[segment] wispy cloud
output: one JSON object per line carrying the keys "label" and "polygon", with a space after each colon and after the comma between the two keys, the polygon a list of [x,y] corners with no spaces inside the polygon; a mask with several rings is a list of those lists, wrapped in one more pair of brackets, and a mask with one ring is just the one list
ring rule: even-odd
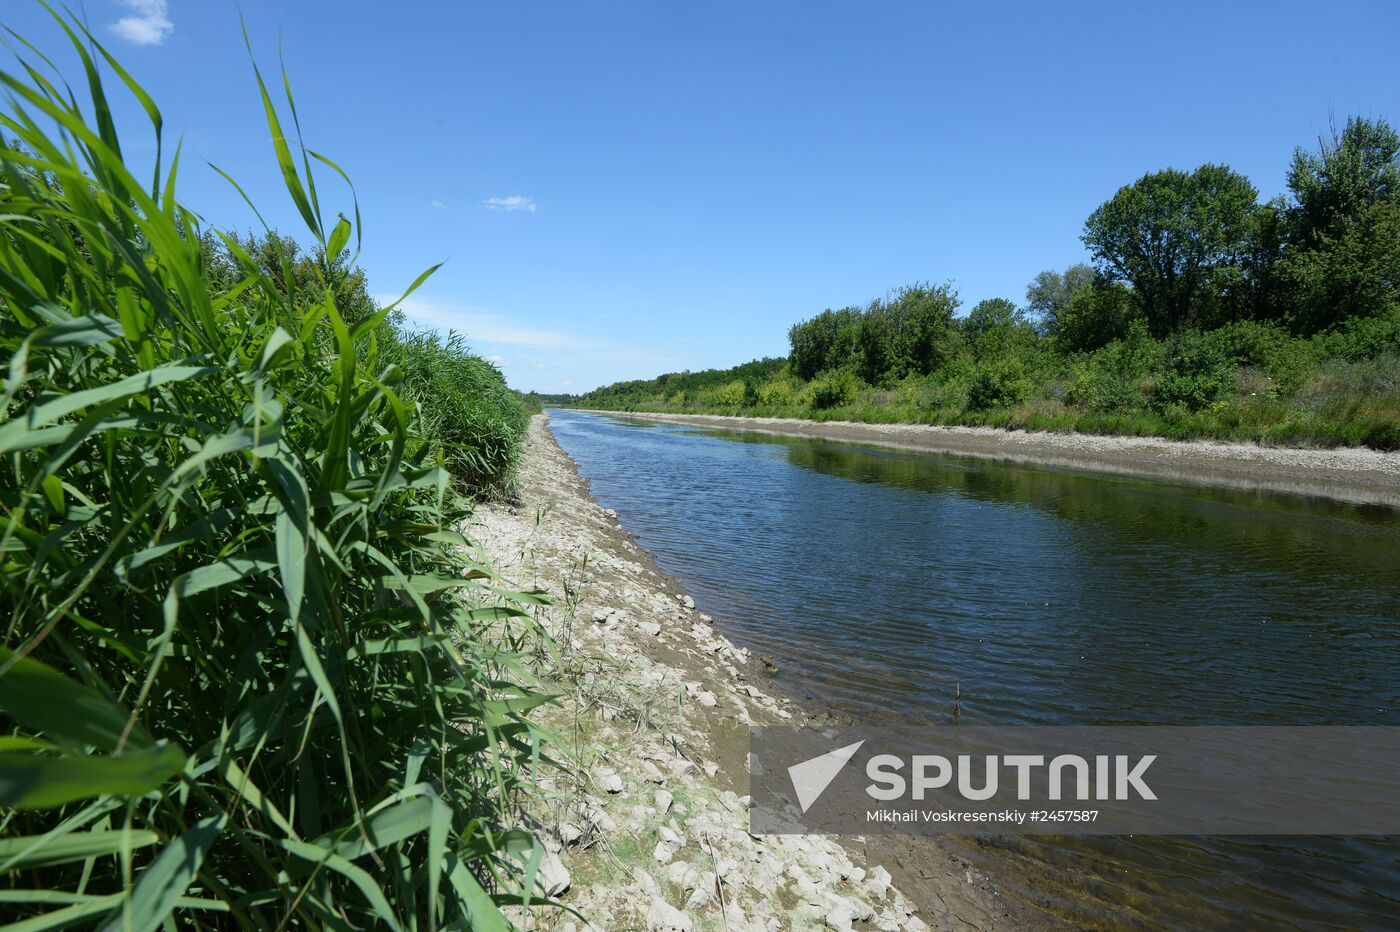
{"label": "wispy cloud", "polygon": [[522,211],[532,213],[536,212],[537,206],[533,198],[517,195],[505,197],[494,197],[486,199],[482,202],[488,209],[507,212]]}
{"label": "wispy cloud", "polygon": [[[670,345],[664,348],[635,343],[626,335],[618,342],[592,332],[591,321],[577,321],[577,330],[556,329],[551,324],[532,322],[528,315],[506,313],[494,307],[475,306],[416,293],[399,305],[412,327],[444,333],[452,329],[465,336],[469,347],[500,367],[513,387],[547,392],[572,391],[629,378],[644,378],[694,365],[673,355]],[[398,295],[376,294],[375,299],[385,305],[397,299]]]}
{"label": "wispy cloud", "polygon": [[[407,299],[399,306],[408,318],[423,326],[440,330],[455,330],[464,334],[472,344],[491,344],[528,347],[542,349],[596,349],[600,347],[599,342],[561,331],[522,324],[498,313],[414,296]],[[376,296],[379,301],[386,303],[394,300],[393,296]]]}
{"label": "wispy cloud", "polygon": [[435,209],[442,210],[447,209],[447,205],[439,200],[430,200],[430,206]]}
{"label": "wispy cloud", "polygon": [[139,45],[158,45],[174,31],[174,26],[169,17],[167,0],[121,0],[122,5],[131,11],[131,14],[123,17],[111,25],[112,30],[121,38]]}

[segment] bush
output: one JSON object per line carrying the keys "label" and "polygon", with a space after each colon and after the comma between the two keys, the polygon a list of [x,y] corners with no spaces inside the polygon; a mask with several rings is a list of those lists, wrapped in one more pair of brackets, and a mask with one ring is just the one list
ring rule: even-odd
{"label": "bush", "polygon": [[811,383],[812,387],[811,407],[817,410],[826,410],[849,405],[855,400],[859,387],[859,382],[853,373],[845,370],[824,373]]}
{"label": "bush", "polygon": [[726,383],[706,389],[699,393],[697,403],[702,406],[715,407],[740,407],[745,403],[746,385],[743,380],[733,380]]}
{"label": "bush", "polygon": [[1400,351],[1400,309],[1375,317],[1352,318],[1337,328],[1316,338],[1321,355],[1357,361]]}
{"label": "bush", "polygon": [[1205,338],[1212,351],[1218,354],[1231,364],[1268,370],[1285,346],[1292,342],[1288,333],[1276,325],[1247,320],[1229,323],[1207,334]]}
{"label": "bush", "polygon": [[520,443],[530,417],[519,397],[508,388],[497,367],[469,351],[462,336],[454,332],[444,337],[426,331],[401,335],[400,364],[404,370],[404,397],[416,402],[424,433],[435,456],[440,453],[447,470],[471,491],[500,492],[507,489],[518,463]]}
{"label": "bush", "polygon": [[1032,387],[1019,361],[998,361],[978,368],[969,386],[967,395],[969,408],[980,411],[995,408],[1013,407],[1029,397]]}
{"label": "bush", "polygon": [[1153,405],[1159,412],[1178,405],[1192,412],[1199,411],[1225,396],[1232,389],[1233,381],[1229,361],[1214,342],[1194,333],[1177,336],[1168,358],[1166,371],[1157,384],[1152,395]]}
{"label": "bush", "polygon": [[760,384],[757,390],[759,404],[768,407],[790,407],[796,402],[797,393],[790,380],[785,377],[780,379]]}
{"label": "bush", "polygon": [[[0,280],[0,346],[9,362],[0,439],[7,476],[0,488],[8,634],[0,655],[0,706],[6,748],[0,766],[4,856],[5,917],[34,927],[505,928],[498,905],[516,901],[533,844],[511,809],[543,740],[522,712],[544,700],[513,683],[515,649],[497,650],[490,626],[523,638],[527,596],[491,595],[491,609],[473,609],[453,593],[477,593],[491,572],[447,548],[468,543],[454,528],[466,517],[428,453],[422,410],[406,399],[384,315],[376,311],[351,330],[338,310],[335,264],[354,231],[346,219],[326,225],[269,101],[268,118],[289,190],[323,257],[312,285],[279,284],[232,242],[233,287],[207,280],[199,216],[174,200],[173,177],[136,180],[120,160],[112,124],[90,125],[62,82],[4,76],[14,89],[6,119],[20,146],[0,149],[4,275]],[[110,109],[95,66],[89,68],[90,112],[141,112],[134,101]],[[74,54],[101,48],[75,21]],[[53,138],[40,109],[72,132]]]}

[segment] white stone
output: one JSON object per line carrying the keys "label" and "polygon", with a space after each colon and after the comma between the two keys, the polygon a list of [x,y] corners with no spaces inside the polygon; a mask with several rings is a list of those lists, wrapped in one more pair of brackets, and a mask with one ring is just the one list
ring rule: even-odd
{"label": "white stone", "polygon": [[877,865],[870,870],[866,883],[866,886],[877,899],[884,900],[888,894],[892,879],[888,871],[881,865]]}
{"label": "white stone", "polygon": [[556,854],[547,854],[540,863],[537,875],[537,881],[546,896],[555,897],[565,892],[570,888],[571,882],[570,873]]}
{"label": "white stone", "polygon": [[633,867],[632,874],[634,880],[642,890],[645,895],[652,898],[660,897],[660,890],[654,877],[641,867]]}
{"label": "white stone", "polygon": [[559,826],[558,833],[560,841],[566,846],[571,846],[578,843],[582,838],[584,834],[583,830],[578,826],[572,823],[566,822]]}
{"label": "white stone", "polygon": [[654,637],[660,635],[662,628],[658,623],[652,622],[640,622],[637,626],[642,633],[648,636]]}
{"label": "white stone", "polygon": [[673,803],[674,797],[668,790],[658,790],[655,796],[655,808],[660,815],[664,815],[668,813]]}
{"label": "white stone", "polygon": [[602,789],[609,794],[614,795],[620,794],[623,790],[623,783],[621,777],[615,773],[607,773],[601,775],[598,782]]}
{"label": "white stone", "polygon": [[686,902],[685,907],[686,910],[692,912],[699,910],[710,904],[714,900],[715,896],[713,889],[701,885],[695,888],[691,893]]}
{"label": "white stone", "polygon": [[661,899],[657,898],[653,900],[646,916],[646,924],[647,932],[692,932],[692,923],[690,918]]}
{"label": "white stone", "polygon": [[824,922],[827,927],[838,932],[851,932],[855,918],[851,910],[843,904],[837,906],[829,911],[824,918]]}

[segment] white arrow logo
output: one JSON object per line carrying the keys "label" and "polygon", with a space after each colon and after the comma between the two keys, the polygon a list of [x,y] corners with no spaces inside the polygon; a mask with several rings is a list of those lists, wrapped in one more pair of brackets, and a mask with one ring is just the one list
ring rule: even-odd
{"label": "white arrow logo", "polygon": [[862,740],[789,767],[788,772],[803,814],[813,805],[858,750],[866,742]]}

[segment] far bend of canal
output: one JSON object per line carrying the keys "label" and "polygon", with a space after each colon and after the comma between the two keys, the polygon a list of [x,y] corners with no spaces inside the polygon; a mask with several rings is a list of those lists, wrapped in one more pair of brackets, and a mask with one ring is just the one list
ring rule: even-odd
{"label": "far bend of canal", "polygon": [[[1400,513],[1296,496],[1212,489],[772,435],[693,428],[563,410],[551,412],[553,432],[603,505],[716,617],[725,635],[777,665],[777,686],[857,720],[887,716],[948,722],[959,685],[962,724],[1400,724]],[[1400,928],[1400,838],[1096,838],[1046,839],[949,840],[1014,894],[1082,925],[1144,924],[1174,927]]]}

